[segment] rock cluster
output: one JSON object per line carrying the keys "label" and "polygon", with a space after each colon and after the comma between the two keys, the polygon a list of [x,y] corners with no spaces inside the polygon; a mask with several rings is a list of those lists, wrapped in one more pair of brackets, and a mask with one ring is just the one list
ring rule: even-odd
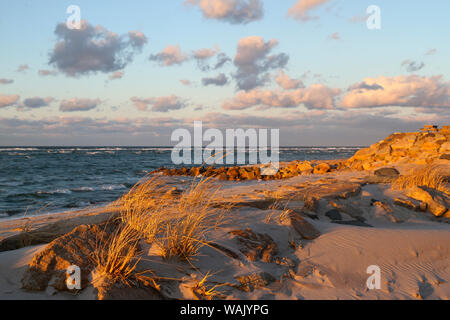
{"label": "rock cluster", "polygon": [[186,168],[187,167],[170,169],[162,167],[150,173],[162,173],[163,175],[174,176],[197,176],[201,175],[205,177],[216,177],[221,180],[239,181],[248,180],[275,180],[284,179],[300,175],[319,174],[323,174],[341,169],[345,167],[345,165],[339,161],[335,161],[335,164],[323,162],[316,164],[309,161],[294,161],[284,165],[273,175],[263,175],[260,166],[250,166],[216,167],[210,166],[206,167],[202,166],[198,167]]}
{"label": "rock cluster", "polygon": [[[245,166],[223,167],[204,166],[188,168],[187,167],[170,169],[163,167],[150,173],[161,173],[165,175],[175,176],[179,175],[188,176],[195,176],[216,177],[222,180],[240,181],[245,180],[274,180],[290,178],[298,175],[321,174],[325,174],[329,172],[345,170],[371,170],[395,163],[401,163],[428,164],[437,159],[443,159],[450,160],[450,130],[436,130],[434,131],[428,131],[405,133],[395,133],[367,148],[362,149],[356,152],[354,156],[346,160],[322,161],[294,161],[287,163],[280,163],[280,169],[273,175],[262,175],[261,170],[261,166]],[[390,168],[391,172],[386,171],[389,176],[395,175]],[[381,174],[380,177],[384,177],[387,175]]]}
{"label": "rock cluster", "polygon": [[347,160],[347,163],[350,168],[360,170],[367,170],[395,163],[428,164],[437,159],[450,159],[450,132],[442,130],[441,131],[429,132],[393,133],[385,139],[374,144],[368,148],[362,149],[356,152],[354,156]]}

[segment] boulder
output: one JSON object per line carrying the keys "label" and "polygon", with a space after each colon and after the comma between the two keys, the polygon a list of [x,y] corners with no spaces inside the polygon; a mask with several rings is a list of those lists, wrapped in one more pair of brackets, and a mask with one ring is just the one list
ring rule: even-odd
{"label": "boulder", "polygon": [[424,187],[414,187],[406,191],[406,195],[411,198],[421,201],[425,202],[427,204],[427,208],[429,212],[438,217],[444,215],[450,207],[450,200],[447,195],[437,190],[432,189]]}
{"label": "boulder", "polygon": [[400,206],[407,208],[414,211],[426,211],[427,207],[427,205],[426,203],[421,201],[417,201],[410,199],[398,198],[398,197],[394,199],[394,204]]}
{"label": "boulder", "polygon": [[278,253],[278,248],[275,242],[269,235],[265,234],[256,233],[249,229],[243,230],[236,230],[228,232],[236,237],[240,246],[239,250],[251,261],[256,261],[261,260],[268,263],[272,262],[274,257]]}
{"label": "boulder", "polygon": [[305,161],[297,164],[297,169],[303,173],[304,171],[311,172],[312,172],[313,168],[313,167],[309,161]]}
{"label": "boulder", "polygon": [[21,282],[24,289],[35,291],[44,291],[50,283],[54,288],[61,291],[67,290],[66,281],[67,276],[66,271],[69,266],[74,265],[78,266],[81,271],[81,287],[84,288],[89,284],[88,276],[94,267],[91,255],[96,249],[99,243],[99,239],[105,239],[109,234],[104,229],[94,225],[81,225],[69,233],[52,241],[46,248],[34,256],[23,276]]}
{"label": "boulder", "polygon": [[399,172],[397,169],[393,168],[382,168],[375,170],[374,173],[376,176],[383,177],[395,178],[399,176]]}
{"label": "boulder", "polygon": [[332,220],[337,221],[338,221],[342,220],[342,216],[339,211],[340,210],[335,209],[331,209],[325,213],[326,216]]}
{"label": "boulder", "polygon": [[289,221],[291,225],[301,237],[307,240],[312,240],[317,238],[322,234],[317,229],[297,212],[292,210],[288,210],[287,215],[288,213]]}
{"label": "boulder", "polygon": [[331,166],[329,164],[325,163],[321,163],[314,167],[313,172],[315,174],[324,174],[330,171],[331,170]]}

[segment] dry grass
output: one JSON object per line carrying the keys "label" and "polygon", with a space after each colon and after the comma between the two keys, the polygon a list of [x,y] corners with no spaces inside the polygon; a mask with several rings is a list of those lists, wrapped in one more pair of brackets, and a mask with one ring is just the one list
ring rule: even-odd
{"label": "dry grass", "polygon": [[218,192],[220,188],[213,188],[209,179],[193,182],[189,189],[179,194],[164,184],[160,178],[156,177],[139,183],[118,202],[121,214],[122,221],[129,226],[148,242],[157,244],[164,258],[176,257],[182,260],[186,260],[198,254],[199,249],[206,244],[206,235],[223,221],[223,215],[230,207],[220,207],[215,205],[220,199]]}
{"label": "dry grass", "polygon": [[219,284],[211,286],[210,287],[207,283],[208,280],[211,276],[212,275],[208,272],[200,281],[196,281],[195,285],[192,289],[193,291],[197,297],[199,296],[206,300],[212,300],[216,298],[221,299],[223,299],[225,296],[220,292],[216,289],[222,286],[224,286],[227,284]]}
{"label": "dry grass", "polygon": [[94,261],[96,268],[97,276],[105,276],[111,279],[115,282],[119,280],[123,283],[127,284],[140,259],[139,256],[138,247],[139,237],[136,231],[128,225],[122,224],[106,239],[97,239],[97,247],[94,252]]}
{"label": "dry grass", "polygon": [[198,183],[193,183],[189,190],[182,194],[180,198],[175,202],[174,208],[177,214],[175,218],[166,221],[162,227],[162,236],[158,238],[158,243],[161,249],[162,255],[165,258],[177,257],[183,260],[189,259],[189,257],[197,255],[200,248],[204,246],[206,242],[206,237],[209,232],[217,228],[223,220],[224,208],[216,208],[214,205],[218,196],[219,189],[211,190],[208,180],[204,180]]}
{"label": "dry grass", "polygon": [[419,186],[424,186],[430,188],[435,189],[447,194],[450,194],[450,188],[449,179],[450,181],[449,166],[441,165],[437,165],[432,165],[417,169],[413,169],[410,173],[401,176],[396,179],[392,184],[393,188],[399,190],[403,190]]}

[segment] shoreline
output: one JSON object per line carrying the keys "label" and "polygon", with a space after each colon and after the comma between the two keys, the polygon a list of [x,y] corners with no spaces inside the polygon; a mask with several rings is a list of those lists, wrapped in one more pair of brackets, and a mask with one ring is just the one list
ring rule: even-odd
{"label": "shoreline", "polygon": [[[0,299],[179,299],[183,300],[236,299],[244,300],[335,299],[358,300],[391,299],[450,299],[450,192],[448,188],[450,165],[445,152],[426,151],[436,146],[430,142],[417,157],[408,135],[396,134],[366,149],[362,149],[349,159],[283,162],[277,177],[262,179],[259,167],[206,168],[159,170],[117,202],[102,207],[16,219],[0,223]],[[140,249],[131,255],[137,260],[132,275],[150,271],[152,282],[138,280],[124,293],[121,279],[111,280],[98,261],[94,265],[85,262],[103,250],[98,242],[123,232],[128,228],[139,236],[132,242]],[[66,267],[79,264],[85,277],[82,291],[74,293],[58,282]],[[367,285],[367,269],[374,266],[380,269],[381,287],[373,291]],[[171,248],[195,248],[189,259]],[[174,246],[170,241],[189,241],[181,247]],[[389,153],[381,152],[389,142]],[[440,139],[439,148],[448,148]],[[191,236],[183,233],[193,227]],[[107,239],[104,249],[112,245]],[[417,134],[426,140],[430,136]]]}

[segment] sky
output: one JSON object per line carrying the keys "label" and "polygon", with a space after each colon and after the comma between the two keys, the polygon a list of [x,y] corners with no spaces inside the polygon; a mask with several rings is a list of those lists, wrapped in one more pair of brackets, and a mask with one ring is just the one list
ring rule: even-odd
{"label": "sky", "polygon": [[[205,128],[230,129],[267,128],[280,129],[280,146],[363,146],[372,144],[393,132],[417,130],[426,124],[450,125],[450,36],[450,1],[362,0],[206,0],[53,1],[49,0],[31,1],[0,1],[0,146],[104,146],[172,146],[171,133],[178,128],[191,129],[194,121],[202,121]],[[72,12],[66,10],[73,4],[80,9],[80,29],[70,29]],[[368,22],[379,22],[379,28],[368,28]],[[366,9],[376,5],[380,15]]]}

